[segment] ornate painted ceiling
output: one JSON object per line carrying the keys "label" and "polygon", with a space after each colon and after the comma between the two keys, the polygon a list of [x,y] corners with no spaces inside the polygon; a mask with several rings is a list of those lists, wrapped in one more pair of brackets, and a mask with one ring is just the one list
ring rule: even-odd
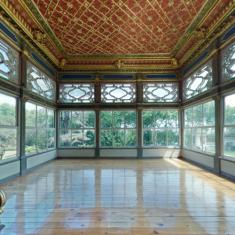
{"label": "ornate painted ceiling", "polygon": [[137,70],[175,69],[187,61],[198,49],[203,42],[210,37],[234,8],[235,4],[234,0],[114,0],[2,0],[1,6],[3,10],[7,12],[24,31],[56,65],[64,69],[99,70],[99,69],[108,70],[118,69]]}

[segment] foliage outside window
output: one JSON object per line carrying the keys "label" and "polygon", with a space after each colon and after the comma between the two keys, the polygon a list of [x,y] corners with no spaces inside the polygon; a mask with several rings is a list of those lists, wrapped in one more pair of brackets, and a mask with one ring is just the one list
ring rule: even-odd
{"label": "foliage outside window", "polygon": [[211,61],[209,62],[200,68],[184,81],[183,87],[184,89],[184,99],[188,99],[198,95],[208,90],[212,87],[212,65]]}
{"label": "foliage outside window", "polygon": [[61,84],[60,87],[60,102],[65,103],[90,103],[94,102],[94,85],[92,84]]}
{"label": "foliage outside window", "polygon": [[95,147],[95,120],[96,120],[94,111],[82,111],[76,110],[78,111],[62,111],[60,112],[59,135],[59,146],[65,148],[90,148]]}
{"label": "foliage outside window", "polygon": [[204,103],[194,106],[192,106],[184,110],[184,146],[185,148],[210,154],[215,154],[215,104],[213,100],[208,102]]}
{"label": "foliage outside window", "polygon": [[177,102],[178,100],[178,85],[175,83],[147,83],[143,85],[143,96],[144,102]]}
{"label": "foliage outside window", "polygon": [[111,147],[109,148],[118,147],[135,147],[137,143],[136,142],[136,112],[134,111],[101,111],[100,116],[100,129],[101,127],[100,136],[100,143],[101,147]]}
{"label": "foliage outside window", "polygon": [[224,80],[230,80],[235,79],[235,43],[233,43],[233,44],[226,48],[223,53],[222,58],[222,71]]}
{"label": "foliage outside window", "polygon": [[176,110],[144,110],[142,114],[143,128],[143,146],[146,147],[175,147],[179,145],[179,130],[178,115],[178,111]]}
{"label": "foliage outside window", "polygon": [[224,139],[223,137],[224,145],[224,151],[223,155],[226,156],[235,157],[235,94],[231,95],[229,95],[225,97],[224,102]]}
{"label": "foliage outside window", "polygon": [[17,125],[16,104],[16,98],[0,93],[0,160],[9,158],[18,156],[17,149]]}
{"label": "foliage outside window", "polygon": [[54,102],[56,95],[55,96],[56,91],[56,86],[55,81],[54,81],[48,77],[48,76],[33,65],[32,64],[28,62],[27,65],[27,89],[49,100],[53,100]]}
{"label": "foliage outside window", "polygon": [[19,56],[18,52],[13,49],[1,40],[0,41],[0,77],[6,80],[16,83],[18,83],[18,70],[19,60]]}
{"label": "foliage outside window", "polygon": [[25,153],[28,154],[33,154],[49,150],[55,148],[55,121],[54,110],[44,107],[28,102],[26,102],[25,107],[25,124],[26,128],[25,129]]}
{"label": "foliage outside window", "polygon": [[101,98],[102,102],[107,103],[130,103],[135,101],[136,95],[136,91],[135,84],[117,83],[113,84],[102,84],[101,87]]}

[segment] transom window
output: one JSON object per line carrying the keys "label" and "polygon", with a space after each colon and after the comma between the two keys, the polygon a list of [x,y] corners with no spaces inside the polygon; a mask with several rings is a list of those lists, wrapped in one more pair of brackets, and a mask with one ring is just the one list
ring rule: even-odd
{"label": "transom window", "polygon": [[124,84],[117,83],[115,84],[102,84],[101,87],[101,98],[102,102],[107,103],[130,103],[135,101],[136,96],[135,92],[136,92],[135,84],[130,84],[122,83]]}
{"label": "transom window", "polygon": [[194,73],[184,81],[184,99],[188,99],[200,94],[208,90],[212,87],[212,65],[211,61],[209,62],[200,68]]}
{"label": "transom window", "polygon": [[92,84],[61,84],[60,87],[60,102],[65,103],[93,103],[94,101],[94,85]]}
{"label": "transom window", "polygon": [[19,60],[19,56],[18,52],[6,44],[1,40],[0,41],[0,77],[6,80],[8,80],[15,83],[18,83],[18,70]]}
{"label": "transom window", "polygon": [[49,100],[55,100],[56,95],[55,97],[56,87],[55,82],[51,79],[44,73],[37,68],[35,66],[28,62],[27,65],[27,89],[28,89],[37,94]]}
{"label": "transom window", "polygon": [[226,48],[223,53],[222,58],[222,71],[224,80],[228,80],[235,79],[235,43],[233,43],[233,44]]}
{"label": "transom window", "polygon": [[175,83],[148,83],[143,85],[143,96],[144,102],[177,102],[178,100],[178,85]]}
{"label": "transom window", "polygon": [[142,114],[143,128],[143,146],[146,147],[171,147],[178,146],[179,144],[179,132],[178,115],[178,111],[176,110],[144,110]]}
{"label": "transom window", "polygon": [[100,143],[101,147],[135,147],[137,143],[136,140],[136,112],[134,111],[101,111],[100,116],[100,126],[101,130],[100,137]]}
{"label": "transom window", "polygon": [[59,146],[65,148],[88,148],[95,147],[95,112],[93,111],[81,111],[78,110],[74,111],[60,111],[59,132]]}
{"label": "transom window", "polygon": [[18,156],[17,147],[17,120],[16,107],[17,105],[16,98],[0,93],[0,160]]}

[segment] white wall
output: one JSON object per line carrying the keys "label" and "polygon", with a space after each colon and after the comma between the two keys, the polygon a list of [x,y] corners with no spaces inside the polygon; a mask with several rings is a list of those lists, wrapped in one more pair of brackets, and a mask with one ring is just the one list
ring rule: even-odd
{"label": "white wall", "polygon": [[183,151],[182,149],[182,157],[189,160],[199,164],[205,166],[205,167],[214,168],[214,158],[215,157],[211,156],[201,153],[192,151],[184,149]]}
{"label": "white wall", "polygon": [[20,160],[18,160],[13,162],[12,162],[1,165],[0,166],[0,180],[2,180],[9,177],[16,175],[19,175],[20,173]]}
{"label": "white wall", "polygon": [[28,157],[27,160],[27,169],[28,169],[32,168],[49,161],[56,158],[57,156],[57,151],[55,150],[53,151],[51,151],[35,155],[36,156]]}
{"label": "white wall", "polygon": [[70,157],[74,158],[78,157],[76,158],[83,158],[85,157],[90,158],[95,157],[95,150],[93,149],[59,149],[57,150],[58,158],[70,158]]}

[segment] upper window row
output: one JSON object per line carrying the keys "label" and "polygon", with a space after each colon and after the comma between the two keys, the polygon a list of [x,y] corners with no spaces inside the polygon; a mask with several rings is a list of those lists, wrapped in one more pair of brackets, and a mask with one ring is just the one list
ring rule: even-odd
{"label": "upper window row", "polygon": [[[134,83],[109,83],[105,84],[101,84],[101,101],[104,103],[131,103],[136,101],[136,87]],[[143,85],[143,98],[144,102],[178,102],[178,83],[147,83]],[[83,83],[79,84],[60,84],[60,102],[65,103],[93,103],[95,95],[94,84],[86,84]]]}

